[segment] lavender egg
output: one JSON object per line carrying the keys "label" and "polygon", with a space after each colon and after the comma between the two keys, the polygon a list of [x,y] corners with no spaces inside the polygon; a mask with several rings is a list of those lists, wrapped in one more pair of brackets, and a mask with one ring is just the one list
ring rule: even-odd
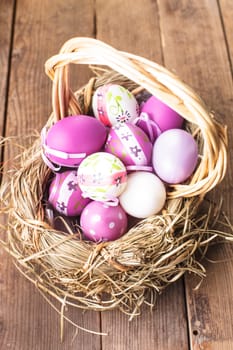
{"label": "lavender egg", "polygon": [[106,141],[107,131],[103,124],[99,122],[96,118],[84,115],[79,115],[75,116],[70,116],[56,122],[49,130],[42,143],[42,148],[45,156],[53,163],[63,166],[73,167],[79,165],[83,158],[92,153],[100,150]]}
{"label": "lavender egg", "polygon": [[85,207],[81,215],[80,220],[80,225],[82,229],[85,236],[89,239],[96,242],[105,241],[112,241],[117,239],[123,235],[126,231],[127,227],[127,216],[123,209],[122,209],[120,205],[114,206],[109,206],[106,204],[101,202],[93,201]]}
{"label": "lavender egg", "polygon": [[82,197],[82,193],[77,181],[77,171],[66,171],[62,173],[57,173],[51,183],[49,190],[49,197],[48,201],[52,206],[55,209],[60,213],[66,216],[78,216],[86,205],[90,202],[90,199]]}
{"label": "lavender egg", "polygon": [[119,85],[115,84],[105,84],[107,85],[100,86],[95,92],[93,96],[92,103],[93,112],[96,118],[100,120],[104,125],[109,126],[114,125],[118,123],[131,122],[138,117],[139,113],[139,106],[136,99],[132,93],[123,87]]}
{"label": "lavender egg", "polygon": [[105,151],[113,154],[122,160],[125,165],[149,165],[151,161],[152,151],[152,145],[147,135],[140,128],[133,124],[127,123],[122,124],[118,124],[114,126],[110,129],[109,133],[105,147]]}
{"label": "lavender egg", "polygon": [[156,173],[162,180],[170,184],[176,184],[181,183],[188,179],[194,171],[197,164],[198,158],[198,147],[196,142],[192,135],[186,131],[179,129],[171,129],[161,134],[157,139],[154,144],[153,150],[152,161],[153,166]]}
{"label": "lavender egg", "polygon": [[[167,130],[177,128],[181,128],[183,123],[183,118],[175,111],[167,105],[158,99],[154,96],[152,96],[141,106],[140,111],[142,113],[146,113],[151,121],[151,132],[153,133],[152,140],[153,141],[163,132]],[[148,124],[142,119],[136,124],[141,128],[148,134],[149,133]]]}

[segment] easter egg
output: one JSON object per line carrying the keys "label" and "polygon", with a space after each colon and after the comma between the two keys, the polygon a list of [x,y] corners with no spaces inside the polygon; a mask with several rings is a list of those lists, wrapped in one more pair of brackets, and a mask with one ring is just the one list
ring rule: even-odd
{"label": "easter egg", "polygon": [[160,135],[154,143],[152,161],[154,169],[157,175],[164,181],[171,184],[175,184],[180,183],[186,180],[193,172],[197,164],[198,156],[198,148],[197,144],[195,140],[191,134],[184,130],[178,129],[172,129],[166,131]]}
{"label": "easter egg", "polygon": [[127,227],[127,216],[123,209],[122,209],[120,205],[114,206],[109,206],[105,203],[96,201],[93,201],[86,206],[81,215],[80,220],[80,225],[82,229],[85,236],[89,239],[96,242],[105,241],[112,241],[117,239],[123,235],[126,231]]}
{"label": "easter egg", "polygon": [[139,218],[145,218],[155,214],[159,212],[163,207],[165,203],[166,197],[166,192],[165,187],[163,183],[155,174],[147,172],[142,171],[138,171],[128,175],[127,185],[125,191],[121,194],[120,198],[120,203],[125,212],[134,217]]}
{"label": "easter egg", "polygon": [[100,120],[104,125],[109,126],[115,125],[116,123],[131,122],[138,117],[139,113],[139,106],[136,99],[132,93],[123,87],[119,85],[115,84],[108,84],[99,87],[95,92],[93,96],[92,103],[93,112],[96,118]]}
{"label": "easter egg", "polygon": [[152,153],[152,145],[147,135],[140,128],[133,124],[127,123],[122,124],[118,124],[114,126],[110,129],[105,147],[105,151],[115,155],[122,160],[125,165],[146,165],[150,164]]}
{"label": "easter egg", "polygon": [[56,122],[48,131],[47,135],[42,136],[42,149],[46,157],[52,162],[62,166],[73,167],[79,165],[83,158],[92,153],[100,150],[105,142],[107,134],[106,128],[96,118],[84,115],[78,115],[74,116],[70,116]]}
{"label": "easter egg", "polygon": [[[175,111],[167,105],[158,99],[154,96],[151,96],[140,108],[141,115],[140,120],[136,123],[141,128],[148,134],[150,134],[152,143],[162,132],[167,130],[177,128],[181,128],[183,123],[183,118]],[[142,116],[146,114],[149,118],[149,122]]]}
{"label": "easter egg", "polygon": [[85,196],[98,201],[117,201],[116,199],[124,190],[126,185],[127,177],[126,169],[123,163],[114,155],[103,152],[98,152],[88,156],[82,161],[78,169],[78,181],[79,185]]}
{"label": "easter egg", "polygon": [[49,189],[49,197],[48,201],[52,206],[55,209],[60,213],[67,216],[75,216],[79,215],[85,206],[90,202],[90,198],[83,198],[81,190],[78,184],[77,177],[77,172],[68,170],[62,173],[57,173],[51,183]]}

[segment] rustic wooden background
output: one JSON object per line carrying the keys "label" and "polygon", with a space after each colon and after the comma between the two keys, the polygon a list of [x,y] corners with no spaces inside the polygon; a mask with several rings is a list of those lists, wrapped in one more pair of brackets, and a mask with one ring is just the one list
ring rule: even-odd
{"label": "rustic wooden background", "polygon": [[[152,59],[178,74],[182,79],[196,90],[216,113],[221,122],[227,123],[229,128],[230,150],[228,173],[224,181],[211,195],[216,200],[222,195],[224,199],[224,209],[233,219],[232,194],[232,177],[233,95],[232,72],[233,48],[233,0],[53,0],[0,0],[0,134],[7,136],[26,134],[35,129],[40,130],[51,111],[51,83],[44,72],[44,63],[51,55],[56,54],[63,43],[68,39],[75,36],[89,36],[103,40],[119,49],[124,50]],[[203,349],[233,350],[233,246],[228,244],[215,246],[209,250],[208,257],[222,262],[212,264],[208,260],[204,261],[208,276],[197,291],[193,288],[198,284],[193,276],[187,276],[170,287],[159,297],[155,310],[151,313],[148,309],[144,308],[141,316],[131,322],[117,311],[103,313],[75,311],[69,312],[75,322],[87,328],[108,333],[108,336],[98,336],[75,330],[72,326],[66,324],[64,342],[60,343],[59,316],[47,303],[35,288],[18,273],[11,260],[4,251],[0,248],[0,349],[25,350],[93,349],[132,350],[156,349],[161,350]],[[74,82],[81,86],[88,78],[91,73],[77,66],[74,71]]]}

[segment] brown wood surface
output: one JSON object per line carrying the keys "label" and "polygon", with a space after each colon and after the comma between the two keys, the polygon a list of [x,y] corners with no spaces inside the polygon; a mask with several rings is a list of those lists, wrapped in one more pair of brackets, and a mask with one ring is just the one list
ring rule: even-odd
{"label": "brown wood surface", "polygon": [[[135,322],[129,322],[127,316],[123,315],[116,311],[102,314],[102,329],[108,332],[109,336],[103,338],[103,349],[125,350],[130,349],[168,349],[188,349],[188,341],[187,324],[185,318],[185,303],[182,279],[168,293],[162,295],[154,312],[150,314],[149,309],[145,309],[142,316]],[[126,2],[125,0],[117,1],[113,1],[97,0],[97,38],[107,42],[114,46],[126,51],[137,53],[147,58],[163,64],[163,53],[161,49],[161,38],[158,7],[155,1],[147,0],[142,2],[131,0]],[[168,302],[171,298],[176,302],[172,305]],[[132,24],[135,22],[134,29],[132,32]],[[108,17],[112,12],[115,16]],[[160,317],[164,313],[167,317]],[[171,317],[174,321],[170,324]],[[120,22],[120,31],[119,28],[119,20]],[[127,13],[127,20],[125,14],[125,13]]]}
{"label": "brown wood surface", "polygon": [[[0,94],[1,98],[0,109],[0,129],[1,135],[4,131],[3,129],[4,127],[4,122],[6,109],[7,93],[7,86],[9,77],[8,72],[9,74],[9,59],[11,47],[11,41],[13,26],[14,2],[14,0],[2,0],[0,3],[1,8],[0,15],[0,49],[1,47],[0,54]],[[1,151],[0,154],[1,157]]]}
{"label": "brown wood surface", "polygon": [[[20,0],[17,4],[12,55],[10,85],[8,97],[7,129],[7,135],[25,135],[35,129],[39,131],[51,112],[51,83],[44,72],[44,63],[47,58],[56,53],[60,47],[66,40],[75,35],[82,36],[82,35],[93,36],[94,30],[94,24],[93,20],[94,14],[93,1],[78,1],[74,0],[62,1],[42,1]],[[0,308],[1,316],[0,349],[24,350],[45,349],[77,349],[77,347],[85,349],[100,349],[100,337],[82,331],[77,338],[75,328],[65,324],[65,337],[62,345],[60,341],[60,319],[58,315],[35,289],[35,287],[25,280],[16,270],[8,256],[1,251],[1,293]],[[72,320],[81,326],[91,330],[100,331],[99,314],[94,312],[71,312]],[[81,77],[85,81],[87,77],[84,72]]]}
{"label": "brown wood surface", "polygon": [[229,0],[219,0],[220,11],[221,19],[223,24],[223,28],[225,36],[226,44],[228,51],[230,61],[231,69],[233,68],[233,20],[232,22],[233,14],[233,1]]}
{"label": "brown wood surface", "polygon": [[[233,90],[231,69],[233,56],[232,17],[233,5],[231,0],[144,0],[108,0],[45,0],[41,1],[21,0],[16,1],[15,23],[13,20],[14,0],[0,0],[0,94],[1,98],[0,111],[0,130],[3,130],[5,107],[8,106],[6,129],[7,135],[24,135],[36,128],[39,132],[51,111],[51,83],[44,73],[44,63],[47,58],[56,53],[65,41],[74,36],[91,36],[105,41],[120,49],[146,57],[164,65],[176,73],[197,91],[217,114],[220,121],[227,123],[229,127],[230,150],[232,150],[232,140]],[[0,248],[0,349],[25,350],[33,349],[40,350],[71,349],[90,350],[94,349],[135,350],[157,349],[228,350],[233,349],[233,246],[229,244],[209,248],[208,258],[223,261],[215,264],[203,261],[208,276],[197,291],[193,289],[198,281],[191,275],[171,286],[159,297],[155,310],[151,313],[148,307],[144,307],[141,316],[130,322],[127,317],[116,311],[103,313],[68,310],[67,313],[81,326],[97,331],[108,332],[107,336],[92,335],[81,331],[76,332],[74,328],[66,323],[64,342],[60,343],[60,322],[58,314],[51,308],[35,288],[19,274],[8,255]],[[221,194],[224,198],[224,210],[233,218],[232,199],[232,152],[230,152],[228,173],[223,183],[211,193],[211,198],[217,201]],[[79,87],[87,80],[90,74],[86,69],[74,67],[73,85]],[[7,60],[11,50],[11,35],[14,31],[11,60]],[[7,90],[7,81],[10,68],[9,92]]]}
{"label": "brown wood surface", "polygon": [[[161,20],[161,30],[163,34],[164,59],[166,67],[173,70],[200,94],[206,102],[217,114],[220,119],[229,125],[229,149],[232,150],[231,116],[233,115],[233,86],[224,34],[218,7],[215,1],[198,2],[192,0],[188,2],[184,1],[174,2],[175,1],[160,0],[159,5]],[[204,264],[207,271],[208,278],[198,291],[193,291],[197,281],[190,276],[186,277],[186,286],[189,330],[190,329],[191,349],[222,349],[230,350],[233,346],[232,340],[233,336],[232,318],[233,304],[233,276],[230,271],[232,266],[232,261],[214,265]],[[218,201],[220,195],[224,195],[224,210],[232,217],[233,213],[232,206],[232,193],[228,191],[232,183],[232,165],[233,155],[230,151],[228,174],[222,184],[210,194],[214,201]],[[232,246],[222,246],[220,251],[217,247],[212,255],[218,260],[228,259],[232,254]]]}

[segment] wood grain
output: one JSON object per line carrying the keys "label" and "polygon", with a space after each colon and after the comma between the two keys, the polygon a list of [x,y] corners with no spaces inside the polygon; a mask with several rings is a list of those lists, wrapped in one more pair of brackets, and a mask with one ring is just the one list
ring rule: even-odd
{"label": "wood grain", "polygon": [[132,0],[125,0],[112,1],[96,0],[96,34],[97,38],[106,42],[121,50],[137,54],[140,54],[149,59],[155,60],[158,63],[162,63],[162,56],[158,13],[156,1],[147,0],[143,2],[139,0],[134,1]]}
{"label": "wood grain", "polygon": [[223,28],[225,32],[226,43],[228,48],[229,55],[231,68],[233,74],[233,20],[232,22],[233,14],[233,2],[230,0],[219,0],[219,4],[221,13],[221,17],[223,25]]}
{"label": "wood grain", "polygon": [[[63,43],[72,36],[93,35],[94,31],[94,14],[93,1],[60,0],[53,1],[49,0],[39,1],[22,0],[17,2],[17,8],[13,49],[9,95],[9,105],[7,117],[7,135],[27,135],[34,129],[39,131],[47,119],[51,111],[51,92],[52,84],[44,73],[44,63],[47,58],[57,53]],[[65,334],[64,343],[60,343],[60,320],[58,315],[45,301],[33,285],[26,281],[14,267],[10,258],[1,251],[1,263],[0,268],[1,282],[0,319],[1,323],[0,332],[0,348],[16,350],[69,349],[100,349],[100,337],[83,332],[76,333],[75,328],[65,323]],[[82,327],[86,327],[91,330],[100,331],[99,314],[94,312],[87,312],[83,314],[81,310],[69,311],[73,321]],[[86,72],[77,71],[78,83],[82,84],[87,78]]]}
{"label": "wood grain", "polygon": [[[216,111],[221,122],[229,124],[229,143],[230,155],[227,175],[223,183],[210,196],[213,200],[218,201],[220,196],[224,196],[224,210],[232,217],[232,133],[233,89],[230,68],[217,3],[213,1],[200,2],[196,1],[160,1],[159,6],[165,63],[168,68],[173,70],[200,94],[211,108]],[[207,271],[207,279],[196,293],[193,289],[193,279],[189,275],[186,279],[187,297],[191,344],[193,349],[220,349],[224,350],[233,348],[232,306],[233,292],[233,265],[232,260],[227,263],[214,265],[205,264]],[[226,245],[215,249],[215,258],[232,257],[232,250]]]}
{"label": "wood grain", "polygon": [[[0,0],[0,94],[1,98],[0,111],[0,134],[4,128],[5,97],[8,105],[6,131],[8,135],[28,135],[34,129],[40,131],[51,111],[51,83],[44,73],[44,63],[47,58],[57,53],[61,45],[68,39],[75,36],[96,36],[117,48],[143,56],[165,65],[175,72],[198,92],[215,112],[220,121],[228,124],[229,144],[229,158],[228,173],[223,183],[208,196],[217,202],[220,196],[224,197],[223,208],[231,219],[233,215],[232,201],[233,127],[233,86],[231,73],[233,52],[232,23],[232,0],[147,0],[143,1],[137,0],[47,0],[39,1],[17,0],[15,28],[11,27],[14,8],[14,0]],[[213,264],[206,260],[202,261],[207,271],[207,277],[198,290],[193,290],[198,282],[193,276],[186,276],[184,290],[183,279],[171,286],[159,297],[155,308],[151,313],[147,307],[143,308],[141,316],[130,322],[127,317],[117,311],[113,311],[100,314],[96,312],[83,312],[71,309],[65,312],[74,322],[91,330],[107,332],[108,336],[101,337],[76,330],[66,322],[64,342],[60,343],[60,317],[47,303],[33,285],[22,277],[7,254],[0,248],[0,348],[16,350],[64,350],[68,349],[93,350],[105,349],[122,350],[144,350],[148,349],[169,350],[231,350],[233,346],[233,323],[232,319],[233,301],[233,249],[231,244],[211,247],[208,252],[208,259],[222,262]],[[76,88],[84,84],[90,76],[90,72],[84,67],[73,66],[71,70],[72,78],[72,86]],[[8,71],[11,32],[14,28],[11,64],[11,72]],[[8,94],[7,88],[8,77],[10,77]],[[5,158],[13,154],[12,149]]]}
{"label": "wood grain", "polygon": [[194,277],[187,279],[188,293],[188,303],[190,326],[190,330],[192,337],[192,349],[197,350],[205,349],[222,350],[231,350],[233,347],[233,324],[232,320],[233,300],[233,287],[232,278],[233,262],[232,264],[233,249],[232,244],[216,245],[216,246],[209,249],[207,256],[214,264],[205,260],[205,267],[207,271],[207,277],[203,282],[200,288],[196,291],[195,288],[198,282]]}
{"label": "wood grain", "polygon": [[0,48],[1,46],[0,55],[0,94],[1,98],[0,109],[0,135],[4,134],[3,133],[4,121],[6,104],[5,103],[7,96],[7,87],[9,68],[9,59],[11,44],[12,25],[14,9],[14,0],[2,0],[0,3]]}
{"label": "wood grain", "polygon": [[182,283],[178,282],[171,287],[167,288],[158,298],[155,309],[151,312],[148,306],[142,307],[141,315],[131,321],[127,320],[129,318],[118,311],[107,312],[102,315],[102,329],[108,332],[108,337],[102,337],[102,349],[121,350],[131,349],[134,350],[144,350],[148,349],[165,350],[173,349],[186,350],[189,348],[188,347],[186,313],[184,301],[184,297]]}
{"label": "wood grain", "polygon": [[[102,330],[108,332],[108,337],[102,337],[102,349],[109,349],[119,350],[128,349],[159,349],[163,350],[176,349],[188,349],[187,329],[185,318],[185,303],[183,293],[183,285],[181,280],[174,286],[172,286],[166,294],[158,297],[158,303],[155,310],[151,315],[146,307],[139,318],[129,323],[128,318],[116,311],[101,314],[102,324]],[[159,63],[163,61],[161,46],[158,11],[156,2],[147,0],[143,2],[131,0],[111,1],[97,0],[96,5],[96,27],[98,39],[104,40],[119,49],[134,53],[153,60]]]}

